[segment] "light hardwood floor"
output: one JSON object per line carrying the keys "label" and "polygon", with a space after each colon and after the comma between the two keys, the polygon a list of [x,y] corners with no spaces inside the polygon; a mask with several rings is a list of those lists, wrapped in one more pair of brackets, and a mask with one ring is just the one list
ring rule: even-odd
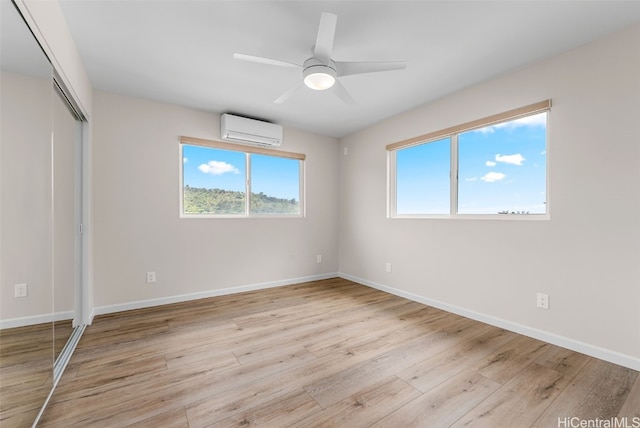
{"label": "light hardwood floor", "polygon": [[53,384],[54,348],[54,331],[52,323],[29,326],[0,330],[0,427],[30,427],[47,397]]}
{"label": "light hardwood floor", "polygon": [[60,354],[72,331],[72,320],[54,322],[0,330],[0,427],[30,427],[39,412],[53,385],[53,370],[55,357]]}
{"label": "light hardwood floor", "polygon": [[640,418],[640,378],[637,371],[615,365],[338,278],[97,317],[93,324],[88,327],[43,416],[42,427],[311,427],[559,427],[558,418],[602,419],[615,417]]}

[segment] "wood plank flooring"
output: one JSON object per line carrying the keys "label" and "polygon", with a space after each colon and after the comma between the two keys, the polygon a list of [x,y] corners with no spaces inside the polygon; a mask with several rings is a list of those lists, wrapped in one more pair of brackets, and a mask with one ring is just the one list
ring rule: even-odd
{"label": "wood plank flooring", "polygon": [[40,422],[43,427],[397,427],[558,427],[558,418],[606,419],[616,417],[640,417],[640,378],[636,371],[596,359],[343,280],[339,278],[96,317],[95,323],[87,328]]}
{"label": "wood plank flooring", "polygon": [[29,326],[0,330],[0,427],[30,427],[39,412],[53,385],[54,349],[54,332],[52,323],[46,323]]}
{"label": "wood plank flooring", "polygon": [[39,412],[53,385],[53,370],[55,358],[59,355],[66,343],[73,329],[71,320],[60,321],[0,330],[0,427],[30,427]]}

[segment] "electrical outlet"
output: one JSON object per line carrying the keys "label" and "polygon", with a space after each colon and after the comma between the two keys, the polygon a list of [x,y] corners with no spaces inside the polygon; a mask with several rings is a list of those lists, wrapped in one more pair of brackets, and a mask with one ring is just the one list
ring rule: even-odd
{"label": "electrical outlet", "polygon": [[28,289],[27,284],[15,284],[14,289],[14,297],[16,298],[20,298],[27,297],[28,295]]}
{"label": "electrical outlet", "polygon": [[317,255],[317,263],[322,263],[322,255],[318,254],[320,255]]}
{"label": "electrical outlet", "polygon": [[537,293],[537,308],[539,308],[548,310],[549,308],[549,298],[548,294],[541,293]]}
{"label": "electrical outlet", "polygon": [[146,282],[149,283],[155,283],[156,281],[156,272],[147,272],[146,277]]}
{"label": "electrical outlet", "polygon": [[389,262],[387,262],[386,265],[386,271],[387,273],[391,273],[392,271],[391,263]]}
{"label": "electrical outlet", "polygon": [[346,157],[348,154],[348,147],[344,147],[343,152]]}

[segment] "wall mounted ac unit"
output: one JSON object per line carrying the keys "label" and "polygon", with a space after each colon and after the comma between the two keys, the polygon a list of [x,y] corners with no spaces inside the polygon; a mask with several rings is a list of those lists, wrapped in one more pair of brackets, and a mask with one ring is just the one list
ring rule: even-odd
{"label": "wall mounted ac unit", "polygon": [[282,143],[283,130],[281,125],[279,125],[263,121],[246,118],[229,114],[223,114],[221,117],[221,140],[249,145],[266,146],[280,146]]}

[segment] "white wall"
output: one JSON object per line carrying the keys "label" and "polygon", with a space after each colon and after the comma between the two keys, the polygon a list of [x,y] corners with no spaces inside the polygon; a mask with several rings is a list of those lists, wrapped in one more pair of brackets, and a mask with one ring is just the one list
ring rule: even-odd
{"label": "white wall", "polygon": [[[388,120],[340,141],[341,149],[348,146],[349,156],[340,156],[340,272],[346,276],[467,315],[504,326],[640,369],[640,25],[605,39],[460,92]],[[549,98],[553,99],[548,141],[550,221],[386,219],[386,153],[384,145]],[[549,293],[551,308],[548,312],[535,308],[535,292]],[[392,262],[393,273],[385,273],[385,262]]]}
{"label": "white wall", "polygon": [[[3,93],[0,99],[0,153],[1,239],[2,244],[0,290],[0,321],[26,319],[26,323],[50,322],[53,309],[52,291],[53,275],[52,230],[52,174],[51,141],[52,119],[51,109],[53,92],[50,79],[30,77],[20,74],[3,72],[0,78]],[[14,299],[14,284],[24,284],[28,285],[28,297]]]}
{"label": "white wall", "polygon": [[[13,326],[51,321],[53,311],[56,319],[68,319],[74,315],[76,251],[75,242],[78,220],[75,207],[75,175],[76,123],[63,102],[53,90],[51,79],[6,72],[2,72],[0,79],[2,86],[0,125],[1,181],[2,216],[1,233],[3,250],[1,255],[0,320],[3,326]],[[28,296],[23,298],[14,298],[14,285],[23,283],[28,285]]]}
{"label": "white wall", "polygon": [[[219,115],[97,91],[94,95],[94,187],[94,300],[97,313],[177,300],[225,292],[231,288],[257,286],[335,273],[337,269],[337,195],[338,191],[337,140],[285,129],[282,150],[306,154],[307,218],[273,219],[179,219],[179,135],[219,140]],[[152,285],[145,283],[147,270],[157,272],[157,283]],[[323,254],[323,263],[316,263],[316,254]]]}
{"label": "white wall", "polygon": [[54,92],[52,96],[51,113],[53,120],[52,128],[53,154],[53,217],[54,237],[53,241],[54,261],[54,287],[53,311],[60,316],[64,313],[66,319],[75,315],[76,299],[76,283],[80,260],[78,243],[80,218],[79,201],[77,194],[80,188],[80,177],[78,161],[80,152],[78,131],[79,125],[68,109],[66,102]]}

